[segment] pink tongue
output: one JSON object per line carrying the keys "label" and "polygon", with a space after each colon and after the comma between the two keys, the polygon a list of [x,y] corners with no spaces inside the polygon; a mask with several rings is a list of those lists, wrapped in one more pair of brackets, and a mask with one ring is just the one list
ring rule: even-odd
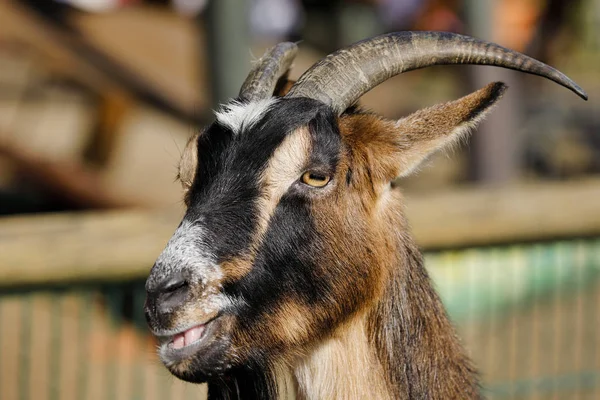
{"label": "pink tongue", "polygon": [[185,344],[184,341],[184,336],[183,334],[179,334],[175,336],[173,340],[173,348],[178,349],[183,348]]}
{"label": "pink tongue", "polygon": [[193,343],[199,340],[201,337],[205,328],[204,325],[199,325],[188,330],[182,333],[175,335],[173,342],[173,349],[180,349]]}

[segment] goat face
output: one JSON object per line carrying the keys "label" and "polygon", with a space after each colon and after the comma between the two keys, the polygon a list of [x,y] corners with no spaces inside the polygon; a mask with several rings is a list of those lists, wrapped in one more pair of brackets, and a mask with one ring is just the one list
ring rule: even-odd
{"label": "goat face", "polygon": [[208,381],[238,368],[262,368],[280,360],[292,362],[355,315],[373,307],[381,298],[406,234],[399,204],[402,200],[389,182],[408,173],[433,151],[461,139],[499,99],[506,86],[497,82],[461,99],[420,111],[400,121],[390,121],[372,114],[346,112],[361,94],[389,77],[403,71],[437,64],[458,63],[492,64],[544,75],[585,96],[582,90],[557,71],[534,60],[492,44],[452,34],[411,32],[386,35],[359,43],[316,64],[281,98],[271,97],[277,81],[288,68],[296,45],[281,44],[261,59],[243,86],[239,100],[222,107],[214,123],[190,141],[184,152],[179,174],[186,191],[187,213],[156,263],[147,281],[146,317],[153,332],[160,340],[160,358],[177,377],[194,382]]}
{"label": "goat face", "polygon": [[409,171],[434,149],[457,139],[504,92],[503,84],[493,84],[465,98],[417,113],[401,121],[389,121],[375,115],[356,113],[337,116],[329,106],[315,100],[303,98],[282,98],[246,104],[232,103],[217,114],[217,121],[192,140],[184,152],[180,176],[187,177],[187,214],[156,263],[147,282],[147,316],[155,335],[161,338],[160,357],[174,374],[183,379],[200,382],[241,365],[267,365],[277,359],[289,360],[303,353],[354,315],[374,305],[383,291],[398,251],[395,231],[403,226],[400,195],[390,185],[392,179]]}
{"label": "goat face", "polygon": [[147,317],[154,332],[161,340],[160,357],[175,375],[187,380],[203,381],[234,366],[265,362],[277,356],[292,356],[328,333],[352,314],[368,304],[380,288],[381,271],[375,258],[377,242],[371,230],[369,202],[365,202],[356,182],[357,171],[364,167],[352,165],[351,149],[340,133],[336,115],[325,104],[309,99],[281,99],[263,102],[259,111],[253,109],[257,105],[234,105],[219,114],[217,121],[192,141],[186,152],[197,152],[197,164],[187,196],[188,209],[181,224],[154,266],[148,281]]}

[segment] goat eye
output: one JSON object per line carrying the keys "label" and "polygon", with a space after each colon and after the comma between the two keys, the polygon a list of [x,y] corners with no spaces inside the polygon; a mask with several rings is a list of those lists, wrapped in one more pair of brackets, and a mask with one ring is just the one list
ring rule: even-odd
{"label": "goat eye", "polygon": [[330,181],[330,177],[328,176],[308,171],[302,175],[301,180],[304,184],[314,187],[320,188],[325,186]]}

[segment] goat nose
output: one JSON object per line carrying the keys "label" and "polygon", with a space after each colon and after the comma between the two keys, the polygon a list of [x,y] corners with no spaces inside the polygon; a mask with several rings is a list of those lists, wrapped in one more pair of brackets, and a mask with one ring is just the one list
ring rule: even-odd
{"label": "goat nose", "polygon": [[185,302],[188,298],[189,291],[190,289],[188,280],[182,273],[178,272],[159,282],[151,288],[148,288],[146,304],[147,308],[154,308],[155,311],[161,314],[170,312]]}

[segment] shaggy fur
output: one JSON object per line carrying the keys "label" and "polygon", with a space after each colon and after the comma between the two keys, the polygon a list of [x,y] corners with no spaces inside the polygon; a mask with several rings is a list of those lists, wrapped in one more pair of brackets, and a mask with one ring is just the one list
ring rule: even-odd
{"label": "shaggy fur", "polygon": [[[462,348],[429,279],[403,213],[401,193],[390,185],[393,179],[411,173],[430,153],[461,140],[501,96],[506,86],[496,82],[462,99],[422,110],[397,122],[351,109],[338,118],[328,106],[315,100],[282,98],[258,104],[235,103],[185,148],[179,172],[186,194],[187,211],[180,228],[154,266],[147,283],[148,297],[145,311],[151,328],[161,341],[161,359],[175,376],[193,382],[208,382],[210,399],[355,399],[480,399],[478,378]],[[181,350],[173,347],[174,336],[196,324],[204,328],[203,338]],[[323,188],[311,187],[301,180],[306,171],[331,178]],[[284,92],[290,86],[282,82],[277,87]]]}

